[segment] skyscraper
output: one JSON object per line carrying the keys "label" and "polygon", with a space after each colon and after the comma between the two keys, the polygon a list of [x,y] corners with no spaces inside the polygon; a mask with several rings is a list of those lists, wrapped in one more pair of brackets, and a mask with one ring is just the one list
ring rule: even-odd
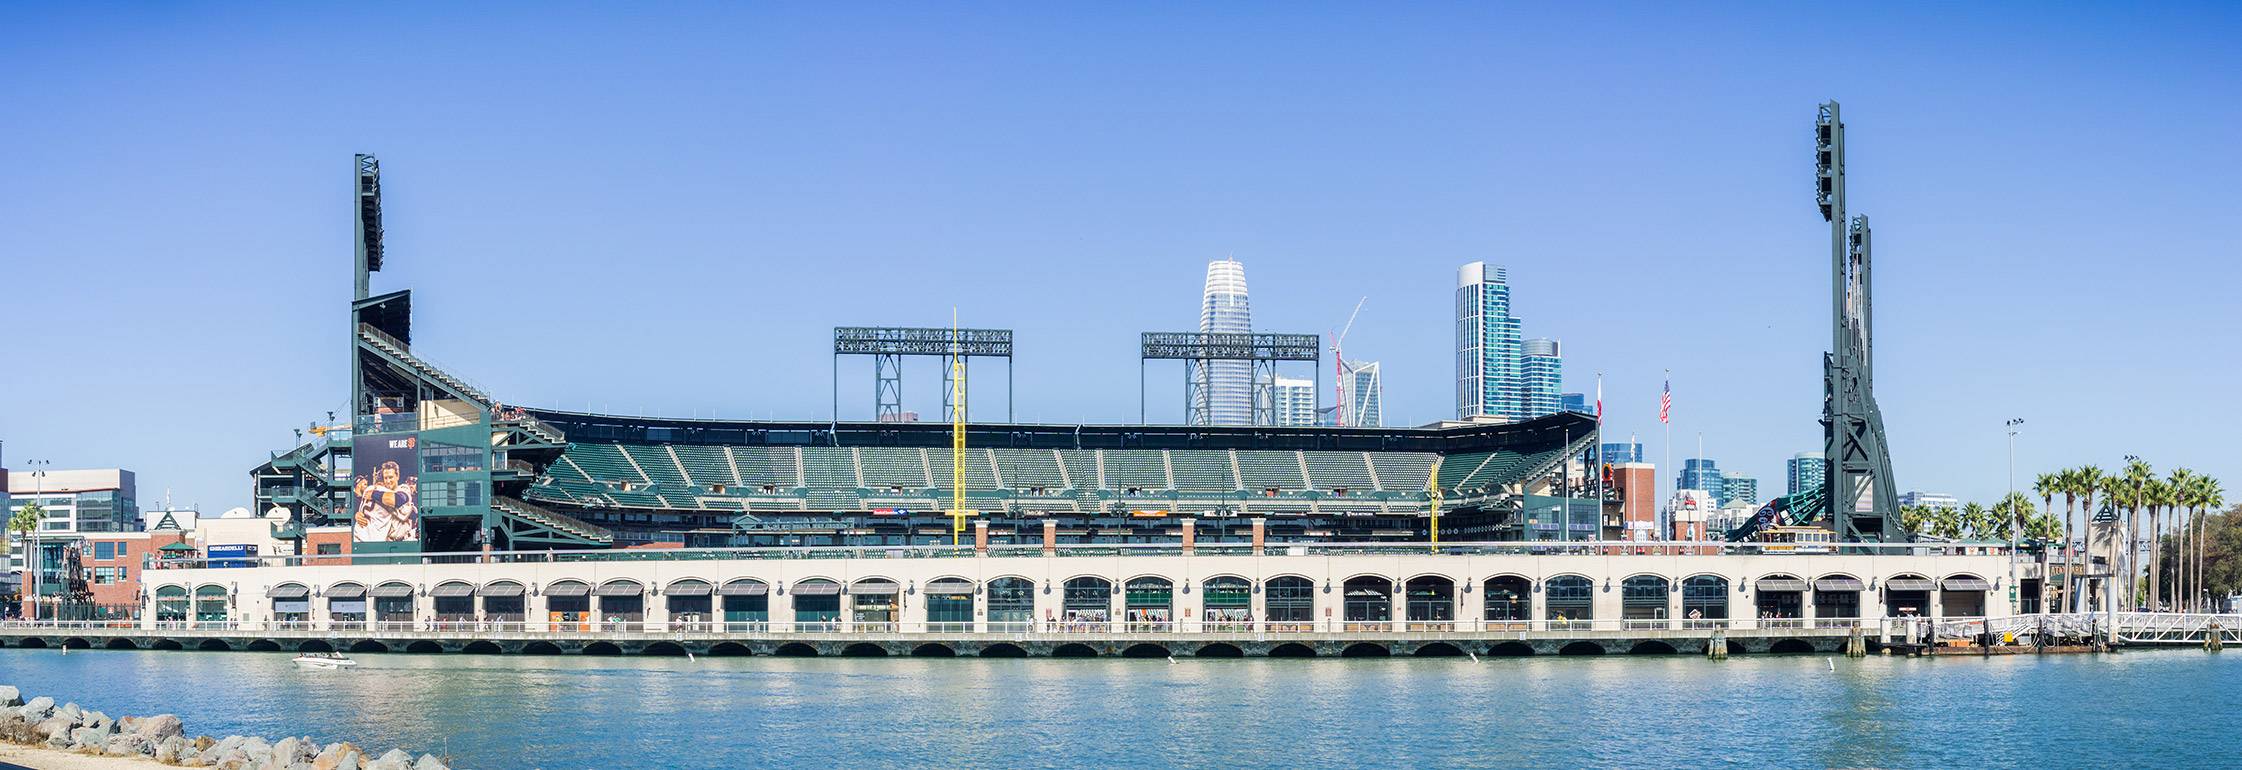
{"label": "skyscraper", "polygon": [[1457,417],[1465,419],[1482,415],[1521,420],[1525,415],[1519,320],[1511,315],[1510,294],[1505,268],[1474,261],[1460,268],[1455,299],[1456,321],[1456,347]]}
{"label": "skyscraper", "polygon": [[1308,426],[1316,424],[1317,397],[1314,380],[1279,377],[1273,378],[1270,388],[1274,424],[1282,426]]}
{"label": "skyscraper", "polygon": [[1561,410],[1569,412],[1594,416],[1594,406],[1586,393],[1564,393],[1561,397]]}
{"label": "skyscraper", "polygon": [[1521,347],[1521,405],[1523,418],[1534,418],[1554,414],[1562,409],[1561,381],[1562,377],[1562,360],[1559,342],[1551,339],[1537,338],[1524,340]]}
{"label": "skyscraper", "polygon": [[[1191,362],[1190,375],[1197,388],[1186,419],[1192,424],[1247,425],[1253,422],[1253,363],[1246,361]],[[1250,333],[1251,327],[1247,288],[1242,265],[1233,259],[1209,262],[1205,277],[1199,331],[1209,333]]]}
{"label": "skyscraper", "polygon": [[1346,377],[1342,385],[1348,392],[1347,414],[1344,423],[1351,427],[1382,427],[1382,384],[1379,362],[1345,363]]}
{"label": "skyscraper", "polygon": [[1758,501],[1757,479],[1734,471],[1722,472],[1719,502],[1722,507],[1743,503],[1757,506]]}
{"label": "skyscraper", "polygon": [[1641,442],[1607,442],[1600,445],[1598,462],[1604,464],[1619,464],[1644,462],[1647,460]]}
{"label": "skyscraper", "polygon": [[1712,500],[1716,502],[1722,499],[1722,488],[1723,477],[1714,460],[1699,458],[1686,459],[1677,477],[1675,488],[1679,490],[1700,490],[1709,494]]}
{"label": "skyscraper", "polygon": [[1822,451],[1800,452],[1786,462],[1786,495],[1797,495],[1807,489],[1818,488],[1824,484],[1826,462]]}

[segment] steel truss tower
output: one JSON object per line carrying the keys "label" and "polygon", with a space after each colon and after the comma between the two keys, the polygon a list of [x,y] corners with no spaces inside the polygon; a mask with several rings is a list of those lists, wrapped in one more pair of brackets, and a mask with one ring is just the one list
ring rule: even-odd
{"label": "steel truss tower", "polygon": [[1817,198],[1821,214],[1831,226],[1832,294],[1832,348],[1825,358],[1825,398],[1822,422],[1825,429],[1826,486],[1829,523],[1843,541],[1893,541],[1905,539],[1896,510],[1897,497],[1883,424],[1872,390],[1872,298],[1870,230],[1867,216],[1847,217],[1845,175],[1845,136],[1836,101],[1820,105],[1816,122]]}

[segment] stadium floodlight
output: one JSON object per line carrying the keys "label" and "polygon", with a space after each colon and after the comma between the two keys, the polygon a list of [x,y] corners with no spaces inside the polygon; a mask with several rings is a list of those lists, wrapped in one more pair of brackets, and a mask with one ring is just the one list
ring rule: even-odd
{"label": "stadium floodlight", "polygon": [[875,358],[875,419],[881,421],[901,420],[903,414],[901,404],[901,358],[908,356],[946,358],[944,370],[943,409],[946,419],[953,401],[952,379],[965,373],[963,363],[974,357],[991,357],[1005,359],[1007,374],[1007,423],[1013,419],[1011,386],[1014,331],[1005,329],[956,329],[944,327],[873,327],[856,326],[834,328],[833,419],[838,422],[838,358],[843,355],[869,355]]}
{"label": "stadium floodlight", "polygon": [[[1186,423],[1209,424],[1211,415],[1211,386],[1208,363],[1215,361],[1245,361],[1254,364],[1253,397],[1254,424],[1274,424],[1274,365],[1281,361],[1320,362],[1321,342],[1319,335],[1308,334],[1178,332],[1145,332],[1141,334],[1140,357],[1140,424],[1145,421],[1145,363],[1154,360],[1183,360],[1191,363],[1186,376]],[[1312,392],[1321,397],[1321,365],[1315,367],[1317,384]]]}

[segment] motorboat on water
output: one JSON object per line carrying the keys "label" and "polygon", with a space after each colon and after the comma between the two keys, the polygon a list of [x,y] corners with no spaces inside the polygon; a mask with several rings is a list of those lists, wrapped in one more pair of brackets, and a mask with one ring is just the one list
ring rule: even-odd
{"label": "motorboat on water", "polygon": [[329,669],[339,669],[353,667],[357,665],[356,661],[339,653],[329,652],[305,652],[293,658],[293,662],[306,668]]}

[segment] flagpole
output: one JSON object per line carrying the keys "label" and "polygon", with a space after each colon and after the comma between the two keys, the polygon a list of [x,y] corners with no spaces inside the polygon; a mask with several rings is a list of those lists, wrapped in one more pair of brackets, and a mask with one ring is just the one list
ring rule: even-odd
{"label": "flagpole", "polygon": [[[1663,434],[1662,469],[1667,472],[1678,472],[1671,465],[1671,429],[1667,403],[1670,403],[1670,368],[1665,373],[1665,389],[1662,396],[1661,417]],[[1657,534],[1660,539],[1672,539],[1671,526],[1671,511],[1664,506],[1659,506],[1662,513],[1660,526],[1663,531]],[[1659,502],[1654,499],[1653,504],[1658,506]],[[1654,482],[1653,489],[1657,489],[1658,485]]]}
{"label": "flagpole", "polygon": [[1592,469],[1591,477],[1597,484],[1597,539],[1601,539],[1602,531],[1601,522],[1606,503],[1605,485],[1607,481],[1603,469],[1608,466],[1608,458],[1603,453],[1601,437],[1601,429],[1603,425],[1602,385],[1603,373],[1599,371],[1597,377],[1595,409],[1596,424],[1595,447],[1596,468]]}

